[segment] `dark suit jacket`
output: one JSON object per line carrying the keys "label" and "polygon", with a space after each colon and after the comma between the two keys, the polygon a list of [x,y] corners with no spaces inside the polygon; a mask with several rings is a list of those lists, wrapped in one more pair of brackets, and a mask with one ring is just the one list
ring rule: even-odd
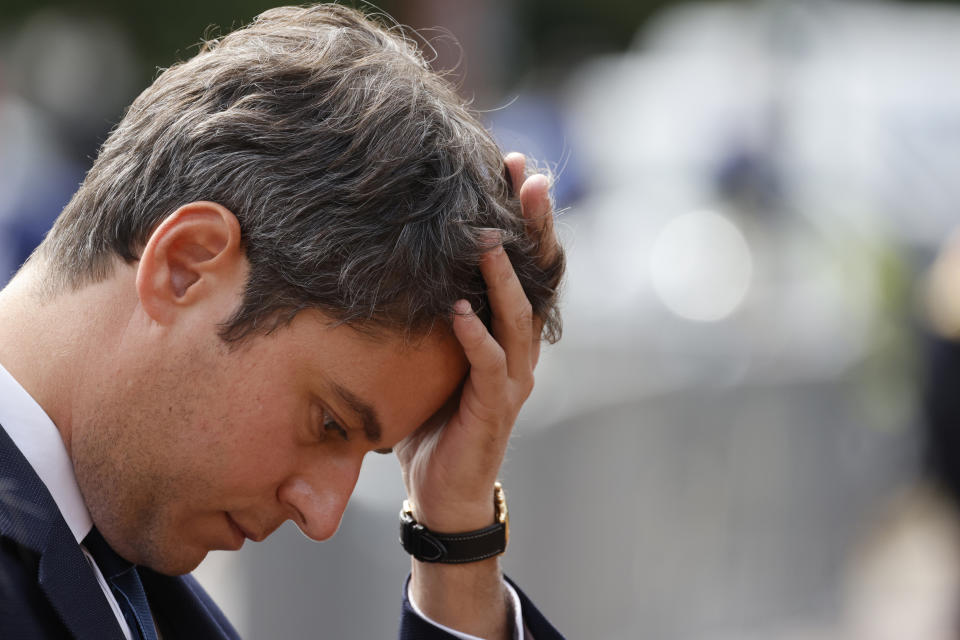
{"label": "dark suit jacket", "polygon": [[[46,487],[0,425],[0,638],[7,640],[61,639],[124,640],[119,625],[97,582],[94,574]],[[239,635],[213,601],[191,576],[168,577],[140,567],[141,578],[160,631],[165,639],[215,640],[238,639]],[[401,640],[449,640],[454,638],[418,617],[404,596],[399,635]],[[562,637],[519,590],[525,621],[537,640],[549,640]]]}

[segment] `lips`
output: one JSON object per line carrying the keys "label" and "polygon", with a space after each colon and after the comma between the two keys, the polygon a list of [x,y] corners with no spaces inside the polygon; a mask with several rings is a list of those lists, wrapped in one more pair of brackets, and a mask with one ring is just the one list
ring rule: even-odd
{"label": "lips", "polygon": [[226,519],[234,535],[234,541],[232,545],[233,550],[237,550],[242,547],[246,539],[250,538],[247,532],[231,517],[229,513],[226,513]]}
{"label": "lips", "polygon": [[264,536],[259,536],[251,532],[239,523],[227,512],[227,519],[235,530],[242,536],[241,543],[246,539],[250,539],[251,541],[258,542],[263,539]]}

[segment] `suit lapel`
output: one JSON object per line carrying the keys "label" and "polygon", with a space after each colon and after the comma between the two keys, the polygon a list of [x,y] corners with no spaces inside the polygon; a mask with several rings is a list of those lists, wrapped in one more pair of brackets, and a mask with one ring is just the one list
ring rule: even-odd
{"label": "suit lapel", "polygon": [[124,640],[118,623],[97,582],[93,572],[47,489],[0,424],[0,536],[8,538],[40,555],[38,583],[64,623],[74,636]]}

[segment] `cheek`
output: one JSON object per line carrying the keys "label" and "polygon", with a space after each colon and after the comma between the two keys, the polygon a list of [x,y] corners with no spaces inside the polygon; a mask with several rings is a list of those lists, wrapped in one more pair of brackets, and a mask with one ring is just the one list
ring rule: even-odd
{"label": "cheek", "polygon": [[216,468],[216,476],[236,489],[260,493],[274,487],[284,479],[294,463],[298,448],[297,437],[298,431],[307,429],[306,419],[293,409],[295,405],[286,398],[279,399],[276,390],[262,388],[260,393],[255,393],[240,402],[224,408],[224,414],[203,426],[202,432],[210,458],[208,470]]}

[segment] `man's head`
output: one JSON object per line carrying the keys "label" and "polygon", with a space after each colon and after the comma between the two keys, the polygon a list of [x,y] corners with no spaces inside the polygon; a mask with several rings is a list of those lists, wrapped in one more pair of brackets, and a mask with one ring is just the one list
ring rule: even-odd
{"label": "man's head", "polygon": [[445,80],[431,71],[417,49],[399,30],[382,28],[356,11],[332,4],[305,8],[278,8],[265,12],[249,26],[205,45],[197,56],[165,71],[134,103],[103,146],[84,183],[64,211],[41,248],[53,291],[101,280],[109,275],[115,255],[133,263],[160,222],[183,204],[206,199],[223,205],[238,217],[250,270],[244,300],[223,329],[224,338],[236,339],[284,324],[300,309],[315,308],[344,323],[421,334],[448,316],[456,299],[467,298],[483,315],[485,290],[476,265],[485,245],[484,228],[504,230],[504,245],[549,339],[560,331],[553,298],[563,260],[538,265],[505,174],[500,150]]}
{"label": "man's head", "polygon": [[449,328],[453,303],[462,298],[489,317],[478,259],[491,243],[487,228],[501,229],[504,248],[549,339],[560,333],[554,295],[564,265],[561,251],[545,261],[525,228],[499,149],[449,86],[429,68],[409,41],[342,6],[272,9],[241,30],[205,46],[195,58],[165,71],[133,104],[104,145],[86,179],[30,263],[41,283],[48,309],[59,306],[83,330],[52,348],[71,353],[75,369],[52,414],[66,436],[83,496],[100,531],[124,556],[170,574],[188,571],[212,548],[234,548],[246,535],[259,539],[289,517],[313,538],[323,539],[335,531],[365,453],[389,448],[442,413],[466,373],[466,358]]}

